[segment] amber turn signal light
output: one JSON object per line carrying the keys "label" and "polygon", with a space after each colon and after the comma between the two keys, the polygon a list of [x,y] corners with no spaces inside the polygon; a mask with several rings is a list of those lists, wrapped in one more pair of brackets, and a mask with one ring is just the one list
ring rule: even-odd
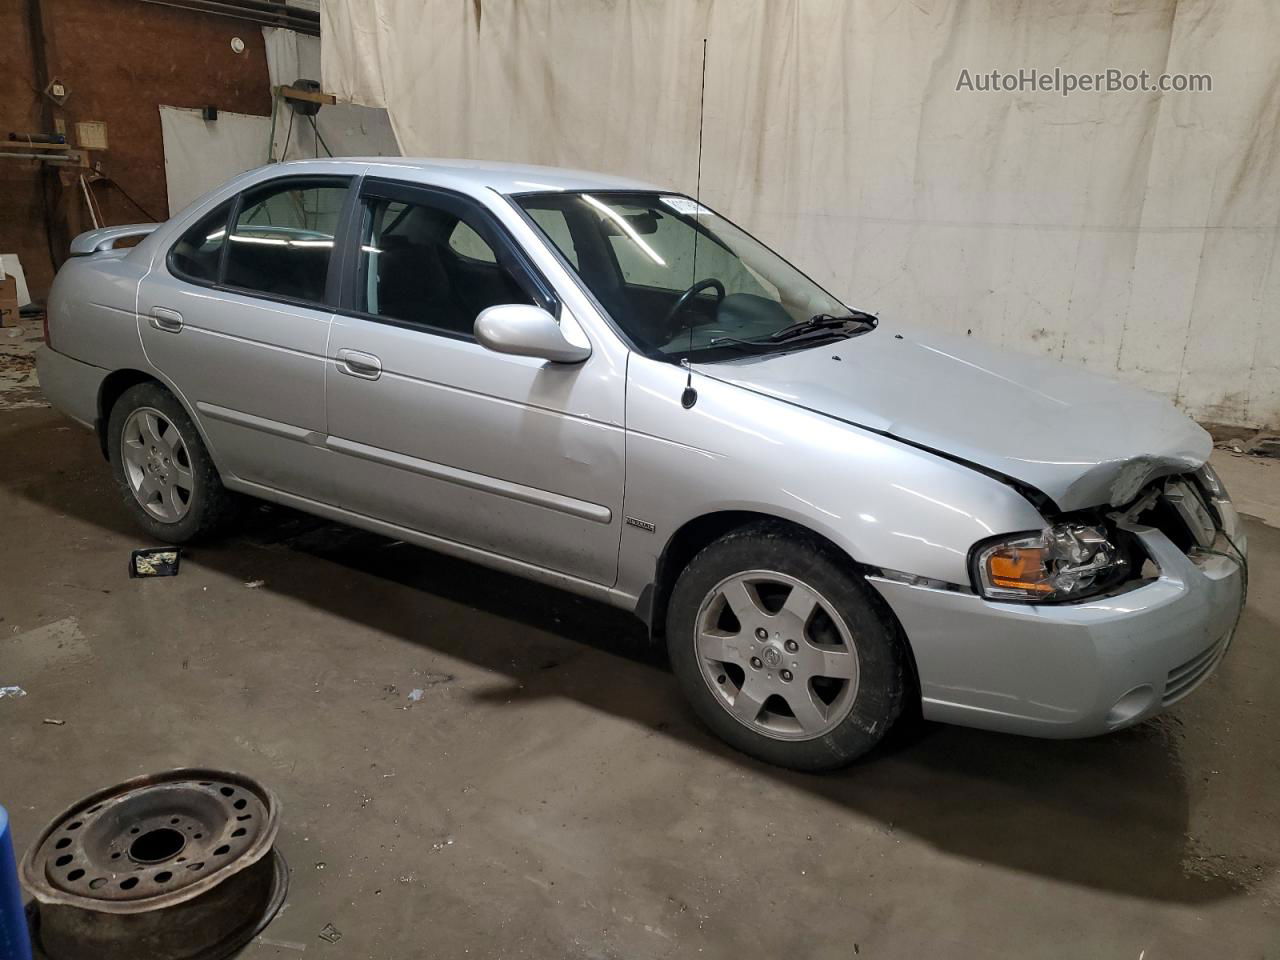
{"label": "amber turn signal light", "polygon": [[1003,550],[991,553],[987,558],[989,580],[994,586],[1030,591],[1036,593],[1052,593],[1054,588],[1047,582],[1049,574],[1045,561],[1045,550],[1041,548],[1006,546]]}
{"label": "amber turn signal light", "polygon": [[1032,533],[1014,534],[1005,539],[979,545],[973,554],[971,570],[976,590],[983,597],[994,600],[1020,600],[1028,602],[1055,602],[1078,599],[1100,592],[1117,583],[1129,568],[1126,558],[1109,538],[1106,527],[1065,521]]}

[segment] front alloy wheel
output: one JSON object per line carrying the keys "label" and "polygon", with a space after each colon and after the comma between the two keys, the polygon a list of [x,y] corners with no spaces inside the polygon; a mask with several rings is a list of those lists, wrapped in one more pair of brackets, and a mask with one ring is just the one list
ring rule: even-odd
{"label": "front alloy wheel", "polygon": [[672,590],[666,621],[668,652],[676,677],[696,713],[711,730],[734,747],[770,763],[808,772],[843,767],[878,744],[900,715],[907,695],[909,661],[904,638],[890,611],[844,555],[827,542],[793,526],[763,520],[730,533],[701,550],[682,572]]}
{"label": "front alloy wheel", "polygon": [[712,692],[734,718],[760,734],[778,740],[814,739],[831,731],[845,719],[856,700],[859,674],[857,650],[847,624],[823,595],[790,575],[774,571],[753,570],[728,577],[708,593],[698,612],[696,646],[704,679]]}

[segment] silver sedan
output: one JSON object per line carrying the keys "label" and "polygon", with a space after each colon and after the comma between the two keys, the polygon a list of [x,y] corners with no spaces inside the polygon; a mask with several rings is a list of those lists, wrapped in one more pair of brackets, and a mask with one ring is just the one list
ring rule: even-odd
{"label": "silver sedan", "polygon": [[130,513],[151,537],[176,544],[213,534],[249,494],[632,609],[667,646],[676,677],[697,714],[731,745],[771,762],[808,771],[841,766],[872,748],[908,707],[945,722],[1046,737],[1092,736],[1143,720],[1193,690],[1224,656],[1243,602],[1247,544],[1228,496],[1208,465],[1209,436],[1165,401],[1074,368],[996,350],[851,308],[723,216],[680,193],[620,178],[555,169],[452,161],[335,159],[277,165],[244,174],[163,224],[110,228],[79,236],[52,289],[39,379],[53,404],[97,433]]}

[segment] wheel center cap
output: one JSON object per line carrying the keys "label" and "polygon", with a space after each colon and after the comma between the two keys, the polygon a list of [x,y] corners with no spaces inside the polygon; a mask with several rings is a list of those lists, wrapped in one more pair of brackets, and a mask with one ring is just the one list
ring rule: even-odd
{"label": "wheel center cap", "polygon": [[782,653],[775,647],[771,645],[764,648],[761,655],[763,662],[768,666],[772,668],[776,668],[782,664]]}

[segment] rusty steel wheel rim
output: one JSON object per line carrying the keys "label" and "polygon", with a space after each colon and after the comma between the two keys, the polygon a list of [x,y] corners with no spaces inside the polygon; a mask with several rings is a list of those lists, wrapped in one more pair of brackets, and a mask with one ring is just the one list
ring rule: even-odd
{"label": "rusty steel wheel rim", "polygon": [[22,882],[38,904],[39,938],[47,955],[55,960],[91,949],[99,959],[125,955],[145,940],[150,957],[180,960],[222,956],[262,928],[278,908],[288,882],[282,859],[272,850],[278,829],[279,805],[271,790],[242,774],[189,767],[129,781],[88,796],[57,817],[28,850],[21,865]]}

